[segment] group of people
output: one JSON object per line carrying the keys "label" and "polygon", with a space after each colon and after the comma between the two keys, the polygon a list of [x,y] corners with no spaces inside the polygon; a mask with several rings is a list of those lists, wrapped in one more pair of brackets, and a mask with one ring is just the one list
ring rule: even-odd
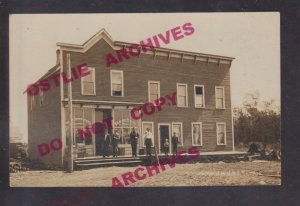
{"label": "group of people", "polygon": [[[177,149],[179,141],[178,135],[177,137],[175,131],[171,139],[172,148],[172,152],[174,156],[177,152]],[[164,155],[168,155],[169,151],[169,139],[166,138],[163,144],[163,152],[166,154]]]}
{"label": "group of people", "polygon": [[[146,155],[151,157],[152,156],[151,149],[152,145],[153,147],[153,134],[151,133],[149,128],[147,128],[145,133],[144,136],[145,143],[146,149]],[[179,141],[179,139],[175,132],[174,132],[172,137],[171,140],[172,146],[172,150],[173,154],[175,154],[177,153],[177,149]],[[168,155],[169,151],[169,140],[166,138],[162,146],[163,152],[164,150],[165,155]]]}
{"label": "group of people", "polygon": [[[113,157],[117,157],[119,154],[119,149],[118,145],[121,137],[117,130],[116,129],[112,135],[108,134],[105,135],[103,157],[109,156],[110,144],[112,148]],[[154,140],[154,137],[149,128],[147,128],[145,133],[143,137],[145,141],[144,143],[146,147],[146,155],[150,157],[152,156],[151,148],[152,148]],[[136,132],[134,128],[133,128],[129,136],[130,138],[130,142],[132,150],[132,157],[137,157],[137,147],[139,140],[140,136],[139,136],[138,132]],[[172,150],[173,154],[176,154],[179,141],[179,139],[175,132],[174,131],[174,135],[173,135],[171,140],[172,146]],[[169,153],[169,141],[166,137],[164,144],[163,143],[162,147],[163,150],[166,155]]]}
{"label": "group of people", "polygon": [[118,143],[119,145],[120,135],[116,129],[115,131],[112,135],[108,134],[105,135],[103,151],[103,157],[110,156],[109,154],[110,152],[110,145],[112,146],[113,156],[113,157],[117,157],[119,152]]}
{"label": "group of people", "polygon": [[[110,155],[110,146],[112,146],[112,149],[113,157],[117,157],[119,154],[119,149],[118,145],[121,138],[120,135],[116,129],[112,135],[111,135],[107,133],[105,136],[104,142],[103,157],[109,157]],[[135,130],[134,128],[133,128],[130,134],[130,141],[132,149],[132,155],[133,157],[137,157],[137,147],[139,135]]]}

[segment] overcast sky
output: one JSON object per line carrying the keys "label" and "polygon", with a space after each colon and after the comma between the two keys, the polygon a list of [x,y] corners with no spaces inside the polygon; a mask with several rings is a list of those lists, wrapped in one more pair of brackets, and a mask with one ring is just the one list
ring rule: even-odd
{"label": "overcast sky", "polygon": [[162,14],[16,14],[10,15],[10,34],[9,38],[10,52],[10,123],[20,131],[26,142],[28,137],[27,124],[27,105],[26,96],[23,92],[29,84],[35,81],[56,64],[56,42],[82,44],[104,27],[115,41],[121,41],[137,43],[159,33],[163,33],[170,29],[188,22],[192,23],[195,29],[195,33],[179,40],[170,42],[166,47],[170,48],[195,52],[228,56],[237,58],[232,62],[231,73],[232,106],[241,106],[245,94],[259,90],[262,100],[275,99],[279,105],[280,98],[280,18],[279,13],[270,12],[266,13],[184,13]]}

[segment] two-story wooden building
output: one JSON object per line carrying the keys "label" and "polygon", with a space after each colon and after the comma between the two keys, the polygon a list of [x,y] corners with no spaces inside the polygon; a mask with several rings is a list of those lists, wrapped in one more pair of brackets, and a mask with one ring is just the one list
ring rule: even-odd
{"label": "two-story wooden building", "polygon": [[[180,141],[178,151],[194,146],[198,146],[200,151],[234,151],[234,145],[230,83],[230,68],[233,58],[221,56],[162,48],[157,48],[143,52],[138,56],[119,63],[113,64],[108,68],[106,64],[106,55],[110,53],[114,54],[116,50],[128,47],[129,43],[113,41],[111,37],[105,30],[102,30],[82,45],[58,43],[57,58],[56,65],[52,68],[42,77],[37,82],[61,72],[67,73],[67,54],[69,54],[72,67],[86,63],[90,74],[72,82],[72,95],[74,143],[74,152],[80,146],[85,148],[87,156],[96,156],[102,154],[102,146],[104,134],[93,135],[92,138],[81,139],[78,134],[77,129],[85,127],[109,117],[113,117],[113,129],[118,130],[121,135],[120,148],[125,148],[125,154],[130,154],[129,134],[132,128],[136,128],[139,133],[143,134],[148,127],[154,135],[154,142],[160,153],[162,144],[165,139],[171,140],[171,135],[175,132],[179,137]],[[60,86],[56,87],[52,85],[51,89],[36,96],[28,96],[28,129],[29,157],[33,159],[38,158],[48,164],[62,165],[66,155],[66,147],[69,124],[68,86],[60,77]],[[131,118],[130,111],[133,107],[140,106],[161,96],[165,96],[177,91],[176,106],[164,105],[162,111],[149,115],[144,115],[142,119],[136,121]],[[39,157],[36,146],[41,143],[49,143],[55,137],[61,138],[63,145],[62,150],[53,152],[43,157]],[[144,147],[143,135],[140,135],[139,150]]]}

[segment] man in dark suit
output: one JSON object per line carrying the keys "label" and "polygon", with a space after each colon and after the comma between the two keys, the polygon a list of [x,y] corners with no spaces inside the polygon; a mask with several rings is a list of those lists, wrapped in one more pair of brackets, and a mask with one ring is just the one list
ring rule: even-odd
{"label": "man in dark suit", "polygon": [[107,133],[105,136],[104,142],[104,146],[103,157],[105,158],[107,155],[109,158],[109,147],[111,143],[111,138],[110,134]]}
{"label": "man in dark suit", "polygon": [[132,149],[132,156],[135,157],[133,156],[137,157],[137,147],[139,135],[135,130],[133,127],[131,134],[130,132],[130,141]]}
{"label": "man in dark suit", "polygon": [[175,155],[177,152],[177,148],[179,141],[178,137],[177,137],[175,132],[174,132],[171,140],[172,142],[173,155]]}

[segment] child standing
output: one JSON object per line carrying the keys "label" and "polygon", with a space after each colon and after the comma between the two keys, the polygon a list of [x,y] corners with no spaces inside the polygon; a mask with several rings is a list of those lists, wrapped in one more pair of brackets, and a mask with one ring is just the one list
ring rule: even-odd
{"label": "child standing", "polygon": [[165,139],[165,141],[163,145],[165,155],[168,155],[169,151],[169,143],[168,139]]}

